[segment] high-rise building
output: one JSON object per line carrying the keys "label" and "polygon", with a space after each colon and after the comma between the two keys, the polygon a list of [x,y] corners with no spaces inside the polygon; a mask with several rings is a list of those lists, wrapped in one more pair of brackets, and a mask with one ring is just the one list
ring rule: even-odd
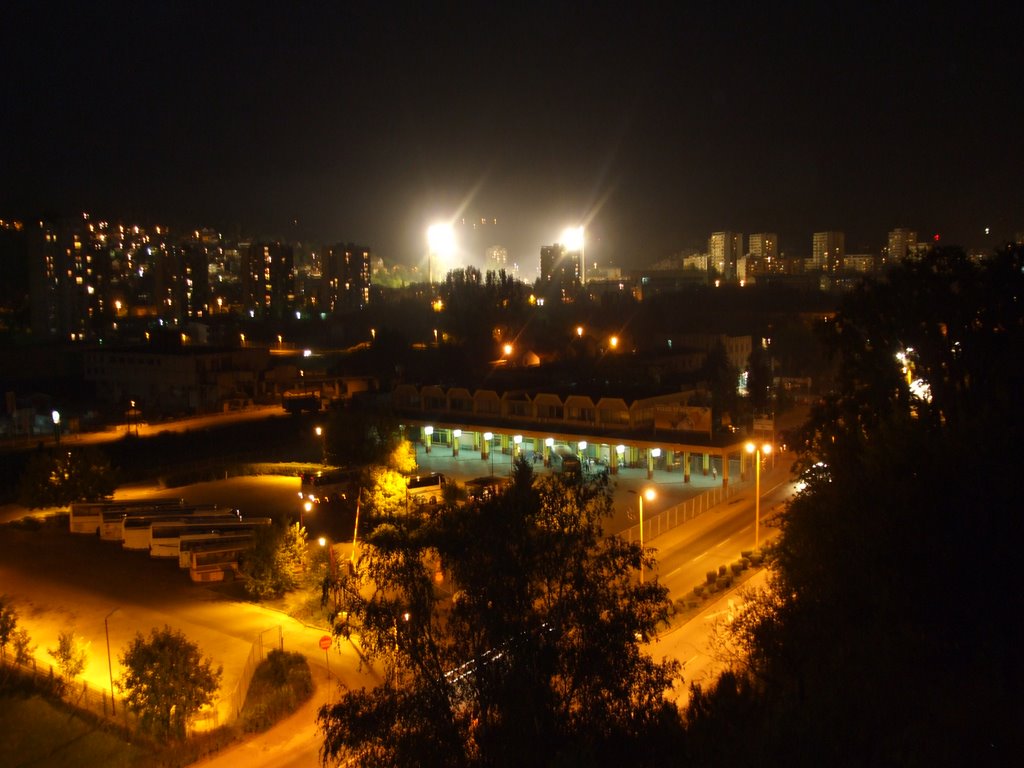
{"label": "high-rise building", "polygon": [[830,272],[835,272],[842,269],[845,255],[845,234],[840,231],[825,231],[813,233],[811,262],[814,269]]}
{"label": "high-rise building", "polygon": [[281,318],[291,308],[294,298],[294,275],[293,252],[291,246],[278,242],[252,242],[243,254],[243,269],[242,276],[244,303],[247,310],[266,316]]}
{"label": "high-rise building", "polygon": [[560,294],[561,298],[566,298],[568,293],[573,292],[582,285],[581,274],[581,255],[579,251],[569,253],[564,245],[557,243],[552,245],[542,247],[540,255],[540,280],[543,291],[552,296]]}
{"label": "high-rise building", "polygon": [[55,222],[38,221],[28,227],[28,241],[30,264],[31,323],[33,334],[40,338],[57,338],[80,340],[93,337],[105,327],[112,310],[106,300],[111,280],[111,257],[105,243],[93,235],[93,228],[86,213],[81,218]]}
{"label": "high-rise building", "polygon": [[485,271],[499,272],[502,270],[509,271],[509,258],[508,249],[499,245],[494,245],[486,248],[486,260]]}
{"label": "high-rise building", "polygon": [[345,312],[363,309],[368,305],[370,297],[371,273],[371,254],[369,248],[350,243],[346,244],[339,243],[329,247],[323,253],[321,273],[321,310],[330,313]]}
{"label": "high-rise building", "polygon": [[887,249],[885,254],[887,263],[894,264],[914,254],[917,249],[917,233],[911,230],[902,228],[898,228],[888,232],[888,242]]}
{"label": "high-rise building", "polygon": [[778,256],[778,238],[776,233],[756,233],[750,235],[748,239],[748,253],[749,257],[748,270],[749,274],[757,274],[777,272],[781,269]]}
{"label": "high-rise building", "polygon": [[709,268],[714,270],[723,278],[729,280],[736,280],[737,270],[737,263],[742,254],[742,234],[724,231],[712,233],[708,242]]}

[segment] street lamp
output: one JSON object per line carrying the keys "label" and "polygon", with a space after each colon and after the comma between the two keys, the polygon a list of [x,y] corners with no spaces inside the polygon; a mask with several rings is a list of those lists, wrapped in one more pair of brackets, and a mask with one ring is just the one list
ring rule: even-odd
{"label": "street lamp", "polygon": [[431,451],[431,444],[433,432],[434,431],[433,427],[428,425],[423,428],[424,439],[425,453],[429,454]]}
{"label": "street lamp", "polygon": [[458,457],[460,444],[462,433],[461,429],[454,429],[452,433],[452,441],[453,457]]}
{"label": "street lamp", "polygon": [[483,435],[484,444],[486,448],[486,451],[482,458],[486,458],[490,457],[490,475],[493,476],[493,452],[492,450],[493,432],[485,432]]}
{"label": "street lamp", "polygon": [[320,440],[321,450],[322,464],[326,464],[326,450],[323,427],[318,425],[314,427],[315,436]]}
{"label": "street lamp", "polygon": [[113,608],[104,618],[105,634],[108,659],[108,672],[110,685],[111,699],[111,715],[115,714],[114,692],[112,674],[112,665],[110,649],[109,632],[108,619],[120,608]]}
{"label": "street lamp", "polygon": [[513,438],[513,445],[514,443],[512,459],[510,466],[510,475],[514,467],[515,461],[519,456],[523,439],[522,434],[516,434]]}
{"label": "street lamp", "polygon": [[60,424],[61,418],[60,414],[57,410],[53,410],[51,416],[54,428],[56,447],[60,447]]}
{"label": "street lamp", "polygon": [[[643,550],[644,544],[643,504],[645,497],[648,501],[652,501],[657,497],[653,488],[648,488],[640,492],[629,490],[629,492],[638,495],[638,503],[640,534],[639,538],[641,550]],[[644,571],[643,562],[641,558],[640,569],[640,582],[643,583],[644,579]]]}
{"label": "street lamp", "polygon": [[747,442],[745,448],[747,452],[755,455],[755,549],[759,549],[759,522],[760,516],[759,512],[760,500],[760,472],[761,458],[762,454],[768,455],[772,452],[772,447],[770,443],[765,443],[760,446],[756,446],[753,442]]}
{"label": "street lamp", "polygon": [[300,527],[304,529],[304,513],[311,513],[313,506],[312,501],[305,501],[300,510]]}

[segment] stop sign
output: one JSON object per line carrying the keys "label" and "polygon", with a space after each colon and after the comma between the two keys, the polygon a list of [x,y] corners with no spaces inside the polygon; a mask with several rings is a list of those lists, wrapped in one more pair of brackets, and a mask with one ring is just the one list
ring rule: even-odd
{"label": "stop sign", "polygon": [[326,651],[331,647],[332,641],[332,637],[328,635],[325,635],[320,638],[319,643],[320,648]]}

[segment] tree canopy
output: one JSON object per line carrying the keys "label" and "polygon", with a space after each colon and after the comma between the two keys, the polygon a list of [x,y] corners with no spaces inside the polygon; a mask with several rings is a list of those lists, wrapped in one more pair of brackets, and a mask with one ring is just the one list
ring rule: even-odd
{"label": "tree canopy", "polygon": [[675,662],[655,662],[639,648],[668,616],[667,590],[655,581],[640,583],[637,576],[642,557],[651,567],[651,554],[616,537],[603,538],[600,521],[610,512],[610,494],[601,482],[581,488],[556,477],[536,479],[526,461],[517,462],[512,485],[486,501],[448,507],[436,515],[398,515],[380,524],[365,540],[355,573],[344,573],[325,584],[325,598],[333,608],[335,635],[356,640],[366,657],[383,668],[384,682],[373,690],[348,691],[337,704],[322,707],[319,718],[325,734],[322,756],[326,760],[357,756],[361,765],[550,765],[603,763],[613,759],[624,765],[648,764],[675,732],[664,723],[679,723],[677,710],[663,698],[679,671]]}
{"label": "tree canopy", "polygon": [[1019,246],[977,264],[958,251],[941,250],[892,270],[884,280],[866,282],[849,296],[825,334],[838,364],[835,390],[811,412],[799,463],[807,485],[789,507],[774,557],[775,584],[737,624],[737,638],[749,654],[748,666],[695,695],[687,717],[694,764],[898,765],[1011,765],[1023,754],[1020,649],[1024,632],[1014,603],[1017,554],[1022,528],[1015,469],[1020,464],[1021,398],[1024,386],[1024,267]]}
{"label": "tree canopy", "polygon": [[38,451],[31,456],[21,481],[19,499],[22,504],[31,507],[64,506],[76,501],[94,501],[111,496],[117,486],[116,476],[106,455],[96,448],[75,448],[70,450]]}
{"label": "tree canopy", "polygon": [[187,723],[202,707],[211,703],[220,683],[222,668],[214,668],[210,659],[202,657],[198,646],[187,639],[183,633],[166,626],[162,629],[153,629],[148,640],[140,633],[131,641],[119,658],[124,671],[116,686],[124,693],[126,706],[137,714],[142,728],[152,735],[158,737],[181,739],[185,737]]}

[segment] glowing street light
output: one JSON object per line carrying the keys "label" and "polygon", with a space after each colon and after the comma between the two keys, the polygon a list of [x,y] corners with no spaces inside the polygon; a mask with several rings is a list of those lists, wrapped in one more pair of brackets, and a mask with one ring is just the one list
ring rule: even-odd
{"label": "glowing street light", "polygon": [[60,446],[60,428],[61,418],[60,414],[57,410],[53,410],[51,415],[54,431],[56,448]]}
{"label": "glowing street light", "polygon": [[759,522],[760,516],[759,512],[760,500],[760,472],[761,458],[762,454],[769,455],[773,449],[771,443],[765,443],[761,446],[757,446],[752,442],[747,442],[745,448],[747,452],[755,455],[755,549],[759,549]]}
{"label": "glowing street light", "polygon": [[433,284],[434,280],[433,269],[433,260],[435,256],[443,261],[450,258],[455,252],[455,240],[454,229],[450,223],[436,223],[427,228],[428,256],[428,282]]}
{"label": "glowing street light", "polygon": [[561,234],[560,243],[568,252],[582,252],[584,245],[584,230],[583,226],[565,228]]}
{"label": "glowing street light", "polygon": [[434,430],[433,426],[424,426],[423,432],[424,436],[424,440],[425,452],[429,454],[431,450],[432,437]]}

